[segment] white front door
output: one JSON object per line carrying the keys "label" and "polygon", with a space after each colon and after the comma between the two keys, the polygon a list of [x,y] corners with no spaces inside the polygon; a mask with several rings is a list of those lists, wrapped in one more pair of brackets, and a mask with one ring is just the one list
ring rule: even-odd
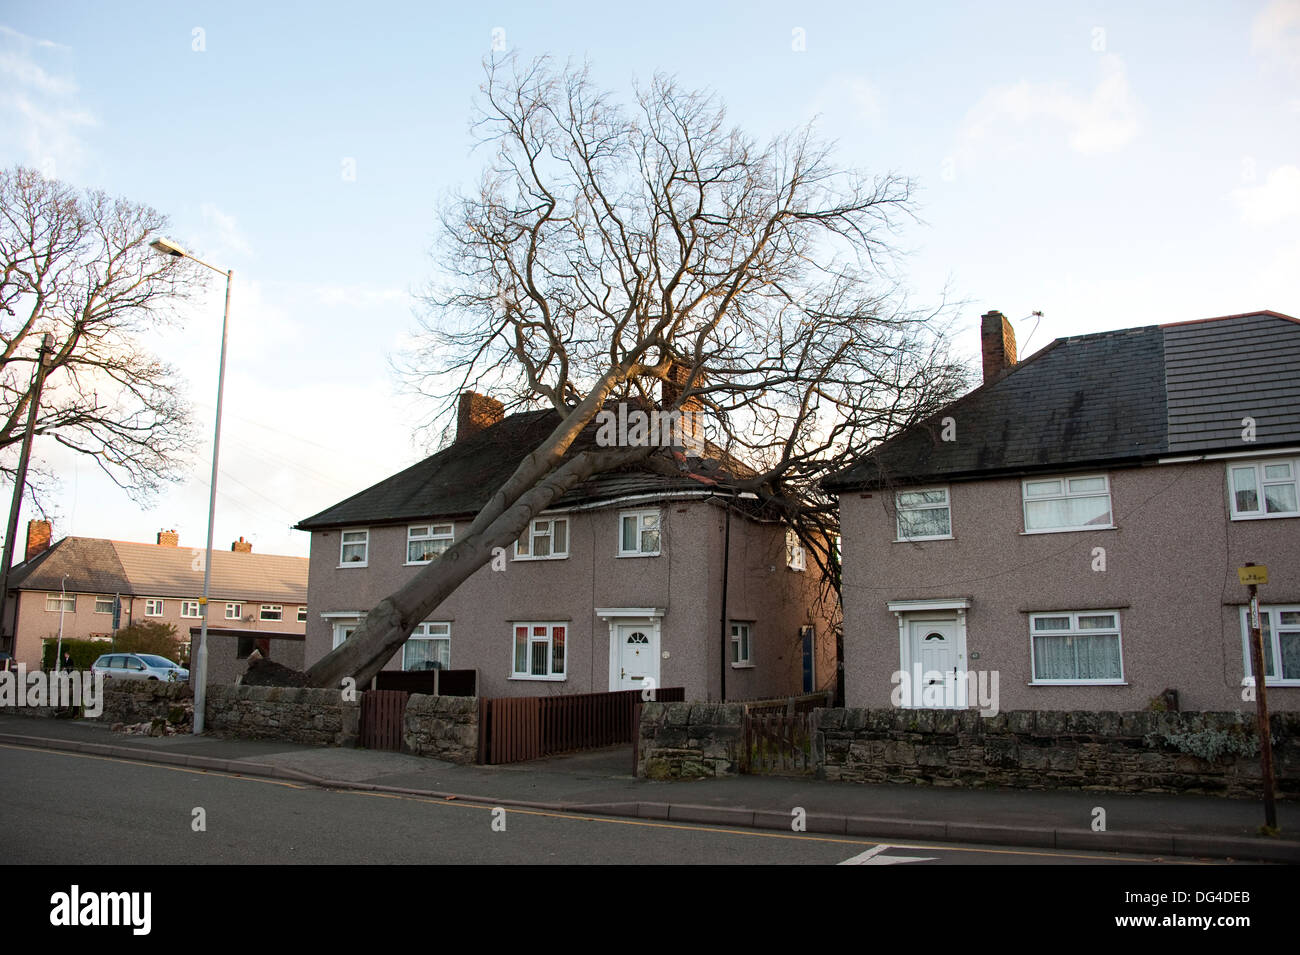
{"label": "white front door", "polygon": [[909,620],[907,674],[911,685],[910,706],[924,708],[965,708],[967,694],[966,680],[960,669],[960,654],[957,644],[957,628],[955,619]]}
{"label": "white front door", "polygon": [[619,679],[614,689],[644,689],[658,686],[658,652],[656,628],[647,624],[618,624],[615,628],[617,674]]}

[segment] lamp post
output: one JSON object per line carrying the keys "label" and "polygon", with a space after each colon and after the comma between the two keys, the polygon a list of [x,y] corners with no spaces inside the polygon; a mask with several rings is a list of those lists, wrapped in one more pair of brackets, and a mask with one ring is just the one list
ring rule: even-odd
{"label": "lamp post", "polygon": [[220,356],[209,507],[203,589],[201,600],[202,617],[198,651],[194,663],[194,705],[193,734],[198,735],[204,731],[204,709],[206,700],[208,607],[209,600],[220,439],[230,297],[233,270],[224,271],[191,255],[179,246],[160,236],[150,246],[160,253],[180,258],[187,258],[226,277],[226,285]]}

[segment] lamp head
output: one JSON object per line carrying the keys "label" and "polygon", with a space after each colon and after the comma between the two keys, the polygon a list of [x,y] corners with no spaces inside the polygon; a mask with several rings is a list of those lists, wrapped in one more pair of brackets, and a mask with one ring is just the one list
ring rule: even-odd
{"label": "lamp head", "polygon": [[161,253],[177,257],[187,257],[188,253],[180,246],[163,237],[159,237],[150,243],[152,248]]}

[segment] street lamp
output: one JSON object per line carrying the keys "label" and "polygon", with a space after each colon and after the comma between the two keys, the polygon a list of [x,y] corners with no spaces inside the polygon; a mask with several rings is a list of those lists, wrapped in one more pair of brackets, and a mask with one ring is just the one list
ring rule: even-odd
{"label": "street lamp", "polygon": [[203,590],[201,599],[202,617],[198,651],[194,669],[195,680],[193,732],[197,736],[204,731],[204,710],[206,697],[208,608],[212,562],[215,507],[217,488],[219,453],[230,297],[233,270],[224,271],[191,255],[178,245],[163,237],[159,237],[149,244],[160,253],[179,258],[187,258],[226,277],[226,286],[220,356],[213,453]]}

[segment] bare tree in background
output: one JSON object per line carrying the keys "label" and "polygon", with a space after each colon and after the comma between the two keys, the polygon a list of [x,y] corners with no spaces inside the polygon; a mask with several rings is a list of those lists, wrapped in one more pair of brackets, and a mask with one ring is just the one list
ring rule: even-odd
{"label": "bare tree in background", "polygon": [[[138,500],[148,498],[165,483],[181,478],[182,456],[191,449],[188,405],[182,394],[183,379],[175,368],[159,360],[141,343],[145,335],[169,321],[176,305],[205,281],[190,261],[155,254],[147,243],[166,227],[166,219],[152,208],[94,191],[81,193],[34,170],[20,167],[0,171],[0,406],[0,470],[13,481],[17,447],[21,442],[30,403],[33,373],[42,333],[53,333],[54,349],[34,431],[94,460],[105,473]],[[37,495],[53,475],[37,467],[33,490]]]}
{"label": "bare tree in background", "polygon": [[911,213],[912,182],[895,176],[869,177],[835,167],[808,128],[759,144],[730,126],[714,99],[657,76],[626,111],[594,86],[587,69],[558,69],[544,58],[524,66],[514,59],[488,64],[477,129],[492,154],[476,193],[458,197],[442,212],[443,276],[427,299],[426,336],[406,370],[444,412],[467,386],[507,399],[509,409],[552,407],[563,419],[546,441],[527,456],[452,547],[369,613],[351,637],[308,670],[312,685],[333,686],[346,676],[368,681],[433,610],[493,554],[518,538],[530,519],[593,473],[633,465],[679,474],[685,457],[651,447],[596,447],[573,443],[607,402],[622,399],[655,402],[666,384],[675,408],[700,407],[713,456],[744,463],[736,488],[754,493],[796,533],[835,593],[839,582],[836,513],[816,482],[878,441],[929,414],[958,393],[965,382],[928,315],[911,311],[888,273],[896,224]]}

